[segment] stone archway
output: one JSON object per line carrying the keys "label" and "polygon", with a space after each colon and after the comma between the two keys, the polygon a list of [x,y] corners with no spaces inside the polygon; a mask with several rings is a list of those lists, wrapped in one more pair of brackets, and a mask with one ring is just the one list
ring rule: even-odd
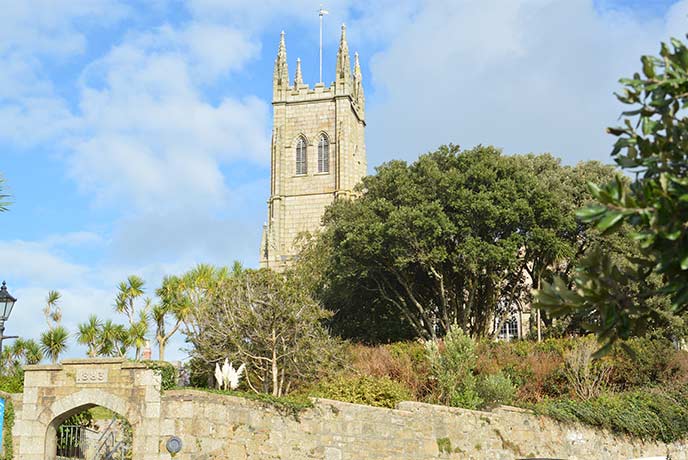
{"label": "stone archway", "polygon": [[117,359],[91,359],[65,360],[59,365],[45,365],[29,366],[25,367],[24,388],[21,411],[17,415],[14,432],[18,445],[18,458],[24,460],[54,460],[56,431],[60,423],[72,414],[94,406],[101,406],[121,415],[130,423],[133,431],[133,458],[146,460],[158,458],[158,431],[160,420],[160,377],[144,365]]}
{"label": "stone archway", "polygon": [[[103,407],[125,418],[130,425],[132,425],[132,430],[140,424],[140,420],[136,413],[132,413],[130,405],[128,402],[114,395],[101,390],[89,389],[85,389],[57,401],[48,408],[43,409],[47,416],[41,415],[38,420],[44,419],[52,414],[57,414],[48,424],[45,439],[44,458],[47,460],[54,460],[56,451],[57,430],[61,423],[71,416],[96,406]],[[84,401],[90,401],[85,404]]]}

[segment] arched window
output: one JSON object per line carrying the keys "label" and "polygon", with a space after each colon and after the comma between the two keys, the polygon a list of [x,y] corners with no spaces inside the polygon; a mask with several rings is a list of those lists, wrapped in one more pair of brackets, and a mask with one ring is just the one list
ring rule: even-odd
{"label": "arched window", "polygon": [[305,140],[303,137],[299,137],[296,146],[296,175],[303,175],[307,174],[307,145]]}
{"label": "arched window", "polygon": [[321,134],[318,145],[318,173],[324,173],[329,172],[329,142],[325,134]]}

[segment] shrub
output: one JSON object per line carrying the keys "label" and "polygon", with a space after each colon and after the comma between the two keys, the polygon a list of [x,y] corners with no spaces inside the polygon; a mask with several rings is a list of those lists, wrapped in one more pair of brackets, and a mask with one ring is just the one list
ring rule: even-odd
{"label": "shrub", "polygon": [[386,377],[399,382],[410,389],[415,400],[422,400],[429,393],[429,371],[424,346],[417,342],[399,342],[394,344],[371,347],[360,345],[354,345],[349,348],[352,365],[359,374],[377,377]]}
{"label": "shrub", "polygon": [[606,387],[608,383],[610,371],[610,367],[606,361],[600,360],[595,360],[593,356],[598,347],[597,343],[591,338],[584,338],[579,342],[575,348],[567,352],[565,356],[565,361],[564,374],[569,385],[572,393],[579,398],[585,400],[599,395]]}
{"label": "shrub", "polygon": [[[527,402],[536,402],[548,397],[557,397],[568,394],[566,383],[563,373],[563,359],[561,353],[570,347],[569,341],[551,339],[540,344],[522,341],[503,342],[481,341],[476,348],[478,355],[478,364],[475,371],[480,375],[488,375],[495,374],[500,372],[511,379],[512,383],[517,387],[518,399]],[[554,345],[558,342],[564,342],[564,344]]]}
{"label": "shrub", "polygon": [[612,362],[611,382],[618,390],[628,390],[633,388],[646,386],[657,382],[665,372],[675,352],[670,341],[663,339],[634,338],[619,343],[614,346],[610,355]]}
{"label": "shrub", "polygon": [[23,392],[24,374],[22,370],[16,372],[8,375],[4,375],[0,376],[0,391],[4,391],[10,393],[19,393]]}
{"label": "shrub", "polygon": [[432,341],[426,343],[426,351],[430,367],[431,375],[436,384],[436,394],[430,397],[442,404],[471,409],[476,409],[484,403],[476,391],[477,381],[473,373],[477,363],[477,357],[475,349],[475,342],[458,327],[452,326],[442,342]]}
{"label": "shrub", "polygon": [[399,402],[410,399],[410,392],[407,387],[386,377],[374,377],[370,376],[348,377],[343,376],[321,383],[310,393],[314,396],[353,403],[362,404],[379,407],[394,408]]}
{"label": "shrub", "polygon": [[2,452],[0,455],[0,460],[11,460],[14,458],[13,453],[13,441],[12,432],[14,425],[15,413],[12,401],[8,397],[5,401],[4,418],[4,424],[2,444],[3,446]]}
{"label": "shrub", "polygon": [[501,373],[484,376],[477,381],[477,393],[483,402],[481,407],[494,407],[503,404],[509,404],[512,402],[516,392],[516,388],[509,377]]}
{"label": "shrub", "polygon": [[660,380],[664,383],[671,385],[675,384],[680,385],[684,385],[688,384],[688,352],[681,350],[674,353],[669,359],[665,368],[660,375]]}
{"label": "shrub", "polygon": [[177,370],[171,363],[164,361],[142,361],[148,368],[153,370],[161,376],[161,391],[172,389],[177,385]]}
{"label": "shrub", "polygon": [[546,401],[535,406],[537,412],[565,422],[579,422],[593,426],[608,429],[614,432],[631,435],[646,440],[660,441],[667,443],[685,439],[688,434],[688,390],[684,389],[667,391],[649,390],[639,390],[618,394],[606,394],[584,401],[579,401],[567,399]]}

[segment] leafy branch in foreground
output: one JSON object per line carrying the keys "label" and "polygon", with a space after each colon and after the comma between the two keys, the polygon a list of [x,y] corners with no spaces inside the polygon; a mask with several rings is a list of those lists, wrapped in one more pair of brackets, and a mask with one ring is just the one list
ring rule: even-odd
{"label": "leafy branch in foreground", "polygon": [[[577,268],[572,289],[567,288],[559,279],[545,285],[537,294],[537,306],[558,315],[576,311],[588,317],[588,325],[607,346],[618,338],[626,338],[646,329],[651,319],[666,316],[682,316],[688,308],[688,180],[688,120],[685,110],[688,105],[688,46],[673,38],[670,44],[662,43],[659,57],[642,56],[642,74],[636,73],[633,78],[619,80],[626,87],[616,98],[633,108],[622,113],[623,125],[607,129],[609,133],[618,137],[611,155],[619,166],[635,176],[630,184],[620,176],[605,186],[590,185],[590,189],[597,203],[580,210],[577,215],[584,222],[591,223],[605,233],[613,232],[625,224],[630,226],[640,257],[628,257],[625,263],[619,266],[606,254],[591,253]],[[639,292],[628,289],[631,281],[640,281],[644,287]],[[663,295],[668,299],[668,307],[655,300]]]}

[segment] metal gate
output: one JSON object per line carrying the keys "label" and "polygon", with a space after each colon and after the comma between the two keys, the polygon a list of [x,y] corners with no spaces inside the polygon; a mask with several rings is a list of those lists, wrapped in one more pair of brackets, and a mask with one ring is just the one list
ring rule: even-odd
{"label": "metal gate", "polygon": [[58,459],[86,459],[86,453],[88,446],[89,431],[95,434],[95,431],[83,426],[75,425],[62,425],[58,428],[57,437],[57,455]]}
{"label": "metal gate", "polygon": [[102,433],[87,427],[78,425],[61,425],[57,432],[57,460],[131,460],[131,438],[125,434],[124,422],[114,417]]}

